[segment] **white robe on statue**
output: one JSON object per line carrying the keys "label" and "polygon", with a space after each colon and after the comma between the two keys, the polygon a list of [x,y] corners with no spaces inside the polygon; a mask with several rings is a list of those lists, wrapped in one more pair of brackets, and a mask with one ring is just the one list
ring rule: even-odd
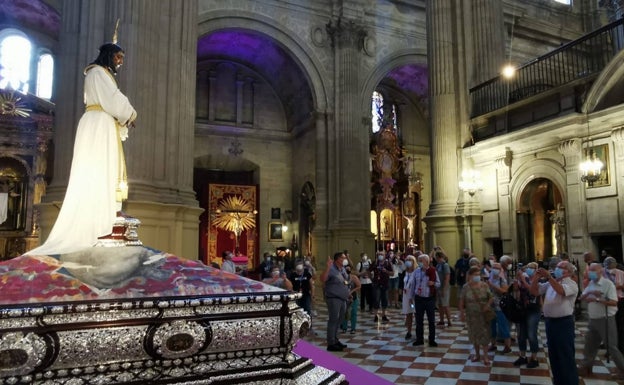
{"label": "white robe on statue", "polygon": [[120,205],[116,199],[116,190],[120,175],[120,156],[121,146],[117,131],[116,120],[121,127],[123,140],[127,134],[127,125],[136,119],[136,112],[125,95],[121,93],[112,74],[102,66],[90,65],[85,70],[84,98],[87,107],[96,106],[85,112],[81,118],[77,128],[70,174],[65,197],[57,219],[45,243],[26,254],[33,255],[49,255],[69,253],[90,247],[97,243],[98,237],[110,234]]}

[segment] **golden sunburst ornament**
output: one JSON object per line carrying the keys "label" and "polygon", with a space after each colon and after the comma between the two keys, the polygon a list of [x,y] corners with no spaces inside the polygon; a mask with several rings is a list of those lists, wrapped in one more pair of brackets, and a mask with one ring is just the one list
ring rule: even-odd
{"label": "golden sunburst ornament", "polygon": [[28,117],[31,110],[29,109],[23,108],[23,104],[20,97],[16,97],[13,92],[8,93],[0,93],[0,115],[10,115],[24,117]]}
{"label": "golden sunburst ornament", "polygon": [[232,231],[237,237],[245,230],[255,227],[255,216],[258,212],[253,209],[253,205],[238,196],[229,196],[220,202],[216,211],[215,216],[212,222],[215,227],[229,231]]}

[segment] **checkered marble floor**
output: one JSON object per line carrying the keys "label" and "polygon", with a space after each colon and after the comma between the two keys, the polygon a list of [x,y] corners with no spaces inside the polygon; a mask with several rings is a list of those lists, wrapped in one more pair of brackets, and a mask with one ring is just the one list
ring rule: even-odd
{"label": "checkered marble floor", "polygon": [[[490,352],[491,367],[486,367],[480,362],[473,363],[468,359],[473,345],[469,344],[466,327],[457,319],[458,309],[452,309],[453,323],[452,327],[436,328],[436,342],[440,345],[434,348],[427,345],[427,323],[425,319],[425,346],[412,347],[412,340],[405,341],[404,319],[399,309],[388,309],[389,323],[374,322],[374,316],[366,312],[358,314],[357,330],[353,335],[349,331],[340,334],[340,341],[349,347],[343,351],[333,354],[381,377],[396,384],[475,385],[552,384],[550,369],[548,364],[544,323],[540,321],[540,338],[542,350],[538,355],[539,368],[514,367],[513,363],[518,357],[518,349],[516,343],[508,354]],[[593,369],[594,373],[591,378],[581,379],[580,383],[587,385],[609,385],[624,384],[624,379],[620,382],[611,380],[611,374],[616,371],[613,361],[607,363],[605,359],[605,350],[600,350]],[[325,350],[327,312],[324,302],[318,302],[314,304],[317,316],[313,318],[313,333],[304,339]],[[577,363],[582,358],[583,334],[587,326],[587,322],[579,321],[576,325],[576,335]],[[498,350],[502,350],[501,343]]]}

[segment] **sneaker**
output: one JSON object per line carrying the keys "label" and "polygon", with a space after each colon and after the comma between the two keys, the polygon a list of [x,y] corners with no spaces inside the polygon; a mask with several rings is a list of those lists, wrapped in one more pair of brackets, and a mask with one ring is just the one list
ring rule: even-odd
{"label": "sneaker", "polygon": [[356,333],[356,329],[351,329],[350,334],[355,334]]}
{"label": "sneaker", "polygon": [[429,344],[430,347],[436,347],[439,345],[434,341],[430,341]]}
{"label": "sneaker", "polygon": [[444,326],[444,322],[442,321],[439,322],[435,325],[440,326]]}
{"label": "sneaker", "polygon": [[524,365],[526,365],[528,362],[526,357],[520,357],[515,361],[514,361],[513,365],[517,367]]}
{"label": "sneaker", "polygon": [[412,338],[412,334],[409,332],[407,332],[405,336],[405,340],[408,340]]}
{"label": "sneaker", "polygon": [[424,343],[421,339],[421,341],[416,340],[418,341],[415,341],[411,344],[414,346],[419,346],[424,345]]}
{"label": "sneaker", "polygon": [[509,347],[505,347],[502,352],[502,354],[510,353],[513,350]]}
{"label": "sneaker", "polygon": [[382,320],[384,323],[388,323],[389,321],[389,320],[385,315],[384,317],[383,315]]}
{"label": "sneaker", "polygon": [[344,344],[339,341],[334,344],[338,346],[339,346],[344,349],[345,348],[349,347],[347,346],[349,345]]}
{"label": "sneaker", "polygon": [[539,366],[539,362],[536,360],[530,360],[527,364],[526,368],[535,368]]}
{"label": "sneaker", "polygon": [[378,316],[376,315],[375,314],[374,321],[374,322],[378,322],[379,320]]}

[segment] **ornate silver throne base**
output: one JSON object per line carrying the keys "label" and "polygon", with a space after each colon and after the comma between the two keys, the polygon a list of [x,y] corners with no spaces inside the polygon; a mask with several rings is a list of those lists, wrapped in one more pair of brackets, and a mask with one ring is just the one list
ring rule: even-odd
{"label": "ornate silver throne base", "polygon": [[[296,294],[269,287],[253,291],[210,295],[92,299],[87,300],[13,303],[5,298],[0,308],[0,384],[90,385],[95,384],[348,384],[343,375],[313,364],[310,359],[297,356],[291,351],[298,339],[306,333],[310,325],[310,317],[295,304]],[[224,274],[220,272],[218,285],[223,284]],[[245,278],[233,278],[239,283]]]}

